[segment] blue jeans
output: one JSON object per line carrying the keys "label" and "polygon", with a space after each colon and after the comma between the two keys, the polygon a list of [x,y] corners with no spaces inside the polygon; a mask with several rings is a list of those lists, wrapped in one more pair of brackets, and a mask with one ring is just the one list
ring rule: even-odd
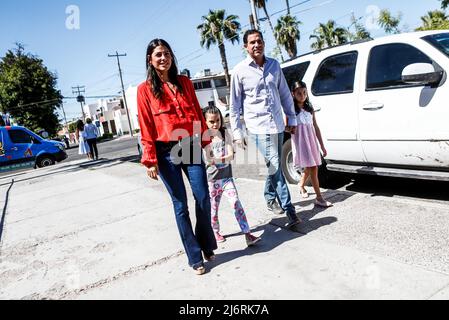
{"label": "blue jeans", "polygon": [[[208,256],[217,249],[217,245],[211,224],[211,205],[205,168],[204,163],[196,164],[174,164],[169,151],[158,154],[158,159],[159,175],[170,195],[172,200],[177,224],[179,233],[191,267],[195,268],[203,264],[202,250]],[[196,224],[194,233],[191,221],[189,216],[187,195],[182,172],[187,176],[194,195],[195,201]]]}
{"label": "blue jeans", "polygon": [[277,199],[281,207],[287,214],[290,220],[296,220],[297,218],[295,209],[291,202],[291,197],[284,175],[283,175],[280,161],[282,152],[283,140],[283,133],[277,134],[250,134],[250,136],[259,151],[264,157],[266,165],[268,169],[268,175],[266,181],[264,193],[265,199],[267,203],[271,203]]}

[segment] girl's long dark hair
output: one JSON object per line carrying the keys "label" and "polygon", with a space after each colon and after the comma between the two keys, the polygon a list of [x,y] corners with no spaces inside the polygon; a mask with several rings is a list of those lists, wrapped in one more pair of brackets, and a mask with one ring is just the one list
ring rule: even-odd
{"label": "girl's long dark hair", "polygon": [[172,63],[171,67],[168,72],[169,80],[182,94],[182,90],[183,91],[178,79],[178,71],[176,58],[169,44],[165,40],[161,39],[153,39],[148,45],[146,53],[146,61],[147,77],[147,81],[151,87],[152,91],[154,95],[157,99],[161,99],[163,93],[162,88],[163,83],[156,71],[154,67],[150,63],[150,58],[152,54],[156,47],[161,46],[166,47],[169,51],[172,58]]}
{"label": "girl's long dark hair", "polygon": [[226,133],[222,114],[220,110],[215,106],[209,106],[203,109],[203,111],[204,119],[208,113],[209,114],[218,114],[220,118],[221,122],[220,120],[221,125],[219,129],[219,131],[222,137],[222,139],[226,139],[225,134]]}
{"label": "girl's long dark hair", "polygon": [[[303,109],[308,112],[312,114],[314,113],[314,109],[313,106],[310,101],[308,95],[306,99],[304,102],[304,104]],[[307,85],[302,81],[297,81],[291,86],[291,90],[292,94],[297,88],[304,88],[307,92]],[[301,111],[301,109],[296,100],[297,99],[292,99],[294,100],[295,110],[297,114]]]}

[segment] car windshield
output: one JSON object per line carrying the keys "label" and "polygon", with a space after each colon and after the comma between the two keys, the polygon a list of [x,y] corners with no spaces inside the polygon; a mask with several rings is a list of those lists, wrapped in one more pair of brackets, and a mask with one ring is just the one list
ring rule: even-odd
{"label": "car windshield", "polygon": [[442,33],[440,34],[432,35],[424,37],[423,39],[425,40],[449,57],[449,33]]}

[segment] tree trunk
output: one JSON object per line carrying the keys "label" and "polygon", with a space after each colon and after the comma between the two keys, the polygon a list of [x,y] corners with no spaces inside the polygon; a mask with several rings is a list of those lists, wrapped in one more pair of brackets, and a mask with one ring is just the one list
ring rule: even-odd
{"label": "tree trunk", "polygon": [[284,59],[283,57],[281,48],[277,39],[275,36],[275,32],[270,18],[265,5],[264,7],[263,5],[263,9],[268,21],[270,27],[272,31],[273,36],[275,39],[277,48],[278,48],[280,55],[282,63],[283,61],[284,63]]}
{"label": "tree trunk", "polygon": [[223,43],[222,43],[218,45],[220,46],[219,47],[222,63],[225,75],[226,83],[228,88],[230,88],[230,78],[229,73],[225,47]]}

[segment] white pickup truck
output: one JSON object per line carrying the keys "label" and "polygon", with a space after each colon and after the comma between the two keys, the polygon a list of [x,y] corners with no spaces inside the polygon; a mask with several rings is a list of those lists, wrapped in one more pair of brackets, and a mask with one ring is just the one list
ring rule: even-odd
{"label": "white pickup truck", "polygon": [[[384,37],[373,40],[344,45],[304,55],[282,64],[288,83],[302,79],[308,86],[310,99],[315,108],[317,120],[323,135],[328,154],[321,169],[320,177],[324,179],[329,171],[435,180],[449,181],[449,84],[447,79],[449,68],[449,31],[415,32]],[[288,138],[284,146],[283,166],[286,177],[290,182],[298,182],[299,175],[293,166],[290,143]]]}

